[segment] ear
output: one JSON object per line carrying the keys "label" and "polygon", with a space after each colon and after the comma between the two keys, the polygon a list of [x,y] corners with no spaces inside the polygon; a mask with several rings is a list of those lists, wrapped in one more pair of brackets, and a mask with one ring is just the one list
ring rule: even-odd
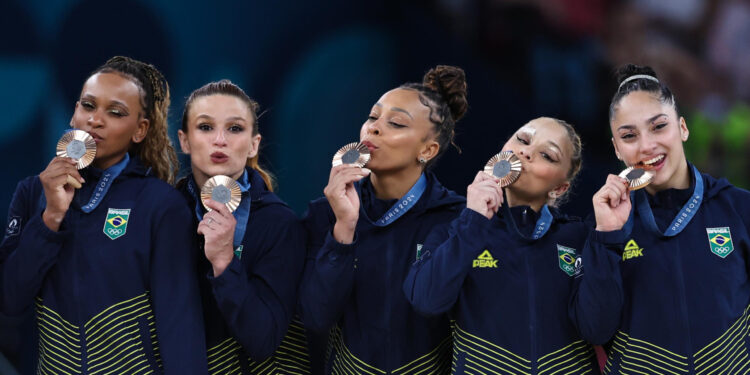
{"label": "ear", "polygon": [[681,116],[679,120],[679,126],[681,138],[682,141],[685,142],[688,140],[689,135],[689,131],[687,127],[685,119]]}
{"label": "ear", "polygon": [[182,129],[178,130],[178,137],[181,149],[184,154],[190,154],[190,144],[189,144],[187,135]]}
{"label": "ear", "polygon": [[565,192],[569,190],[570,186],[570,182],[566,181],[558,186],[548,193],[549,197],[555,199],[556,199],[562,196]]}
{"label": "ear", "polygon": [[247,159],[251,159],[258,155],[260,140],[261,142],[261,136],[262,135],[258,134],[254,136],[253,136],[251,140],[251,148],[248,154]]}
{"label": "ear", "polygon": [[416,160],[423,159],[429,161],[435,157],[436,157],[439,151],[440,147],[439,143],[434,140],[429,140],[423,145],[418,154]]}
{"label": "ear", "polygon": [[614,139],[614,137],[612,137],[611,140],[616,156],[618,160],[622,160],[621,154],[620,154],[616,143]]}
{"label": "ear", "polygon": [[150,126],[150,120],[146,119],[147,118],[142,118],[138,123],[137,128],[131,139],[133,143],[141,143],[145,138],[147,134],[148,130]]}

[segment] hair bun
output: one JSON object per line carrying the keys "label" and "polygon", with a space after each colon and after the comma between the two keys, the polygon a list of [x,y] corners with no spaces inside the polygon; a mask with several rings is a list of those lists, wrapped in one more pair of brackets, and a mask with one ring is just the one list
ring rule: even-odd
{"label": "hair bun", "polygon": [[429,88],[438,92],[448,104],[453,121],[458,121],[466,112],[468,108],[467,95],[467,85],[465,73],[461,68],[453,66],[443,65],[438,65],[427,72],[423,79],[423,84]]}
{"label": "hair bun", "polygon": [[615,76],[617,80],[617,84],[621,85],[623,81],[632,76],[637,75],[646,75],[651,76],[658,79],[655,71],[651,67],[647,66],[641,66],[633,64],[627,64],[618,68],[615,73]]}

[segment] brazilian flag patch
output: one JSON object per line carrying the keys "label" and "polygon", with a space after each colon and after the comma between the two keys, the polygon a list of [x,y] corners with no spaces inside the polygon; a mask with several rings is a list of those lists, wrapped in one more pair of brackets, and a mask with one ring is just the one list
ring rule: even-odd
{"label": "brazilian flag patch", "polygon": [[730,254],[733,250],[733,244],[729,227],[720,227],[718,228],[706,228],[711,252],[720,257],[724,258]]}
{"label": "brazilian flag patch", "polygon": [[103,231],[106,236],[113,240],[114,240],[124,235],[126,231],[130,213],[130,209],[121,209],[109,208],[105,221]]}
{"label": "brazilian flag patch", "polygon": [[565,272],[569,276],[574,276],[580,274],[581,270],[581,264],[580,257],[576,256],[576,251],[575,249],[557,244],[558,256],[558,263],[561,270]]}

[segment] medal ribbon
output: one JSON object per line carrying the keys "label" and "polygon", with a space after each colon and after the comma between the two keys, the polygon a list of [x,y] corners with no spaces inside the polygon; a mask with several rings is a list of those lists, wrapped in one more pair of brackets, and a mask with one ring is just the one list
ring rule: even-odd
{"label": "medal ribbon", "polygon": [[[374,222],[369,218],[364,210],[361,211],[364,217],[372,224],[379,227],[384,227],[389,225],[405,214],[407,212],[416,204],[426,189],[427,185],[427,179],[423,172],[418,180],[404,196],[399,199],[396,203],[383,214],[381,218]],[[359,194],[359,184],[356,184],[357,188]],[[361,193],[360,195],[360,202],[361,200]]]}
{"label": "medal ribbon", "polygon": [[543,205],[540,216],[537,220],[534,231],[533,231],[531,237],[527,236],[520,231],[511,212],[506,198],[503,203],[504,212],[508,218],[510,225],[519,236],[527,240],[536,240],[544,236],[550,228],[553,220],[553,217],[547,205]]}
{"label": "medal ribbon", "polygon": [[[701,205],[704,192],[704,185],[702,177],[696,167],[693,167],[695,182],[694,190],[689,200],[683,206],[680,211],[673,220],[667,230],[663,233],[659,230],[655,220],[645,192],[643,191],[637,191],[635,195],[637,203],[638,212],[649,229],[654,233],[668,237],[674,236],[680,233],[690,222]],[[632,224],[629,225],[632,229]]]}
{"label": "medal ribbon", "polygon": [[86,213],[92,212],[101,202],[106,195],[112,183],[121,173],[128,164],[130,160],[128,153],[125,153],[125,157],[119,162],[103,171],[101,177],[96,186],[88,203],[80,208]]}

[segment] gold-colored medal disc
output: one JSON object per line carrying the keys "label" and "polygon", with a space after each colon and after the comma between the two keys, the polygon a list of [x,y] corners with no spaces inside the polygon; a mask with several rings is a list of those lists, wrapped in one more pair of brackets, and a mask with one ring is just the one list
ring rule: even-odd
{"label": "gold-colored medal disc", "polygon": [[205,201],[211,199],[225,205],[231,213],[237,209],[241,200],[241,192],[239,184],[235,180],[230,177],[222,175],[217,175],[207,180],[201,189],[201,199],[206,210],[210,212],[212,210],[205,205]]}
{"label": "gold-colored medal disc", "polygon": [[342,147],[334,154],[332,162],[333,167],[344,164],[350,164],[355,165],[361,168],[365,166],[370,159],[370,151],[366,146],[357,142],[353,142]]}
{"label": "gold-colored medal disc", "polygon": [[628,180],[628,185],[631,190],[637,190],[645,187],[649,185],[654,175],[653,172],[649,171],[645,169],[631,166],[622,171],[619,176]]}
{"label": "gold-colored medal disc", "polygon": [[520,159],[511,151],[503,151],[493,156],[486,164],[484,168],[484,172],[500,179],[500,187],[507,187],[516,181],[520,175],[522,167]]}
{"label": "gold-colored medal disc", "polygon": [[60,138],[57,144],[56,151],[57,156],[64,157],[69,157],[73,159],[77,162],[76,169],[83,169],[92,163],[96,155],[96,144],[93,138],[86,132],[82,130],[75,129],[67,132]]}

